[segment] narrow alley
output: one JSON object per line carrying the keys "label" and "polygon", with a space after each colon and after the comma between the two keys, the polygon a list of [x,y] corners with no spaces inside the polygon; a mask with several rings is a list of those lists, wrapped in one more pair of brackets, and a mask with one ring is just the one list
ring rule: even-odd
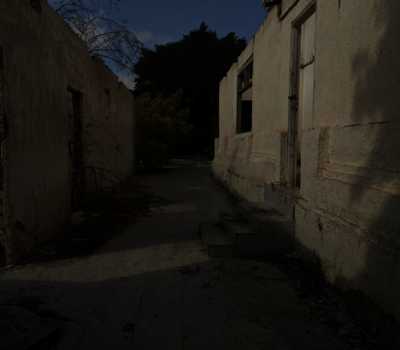
{"label": "narrow alley", "polygon": [[196,2],[151,0],[146,2],[127,0],[0,0],[0,350],[84,350],[90,349],[253,350],[400,350],[400,125],[398,92],[400,88],[399,0],[298,0],[204,1]]}
{"label": "narrow alley", "polygon": [[214,181],[208,164],[201,162],[176,162],[160,174],[138,176],[140,184],[160,198],[151,208],[149,214],[143,216],[90,255],[47,262],[28,264],[2,271],[0,284],[2,349],[238,349],[346,349],[350,348],[329,327],[313,316],[309,306],[301,299],[287,276],[277,268],[266,262],[231,258],[210,258],[199,237],[199,226],[202,222],[217,219],[222,212],[234,215],[235,205],[224,191]]}

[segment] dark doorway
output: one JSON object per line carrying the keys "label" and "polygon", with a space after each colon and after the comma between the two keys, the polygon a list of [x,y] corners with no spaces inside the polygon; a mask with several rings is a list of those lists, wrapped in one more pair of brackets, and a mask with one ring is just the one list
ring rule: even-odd
{"label": "dark doorway", "polygon": [[82,103],[83,98],[82,93],[76,90],[69,88],[68,91],[68,106],[69,138],[68,143],[71,168],[71,179],[72,191],[71,195],[72,209],[75,210],[79,208],[81,201],[84,188],[83,158],[82,126]]}
{"label": "dark doorway", "polygon": [[5,66],[4,53],[2,48],[0,46],[0,229],[4,230],[6,226],[6,179],[7,143],[6,143],[8,131],[8,121],[6,112],[5,99],[6,88],[5,77]]}
{"label": "dark doorway", "polygon": [[6,251],[4,247],[0,241],[0,267],[3,267],[7,265],[7,258]]}
{"label": "dark doorway", "polygon": [[314,81],[315,59],[315,4],[306,10],[295,23],[293,29],[291,76],[290,92],[289,99],[289,131],[288,136],[289,168],[289,182],[293,188],[301,189],[302,175],[301,171],[302,165],[302,135],[304,131],[313,127],[314,111]]}

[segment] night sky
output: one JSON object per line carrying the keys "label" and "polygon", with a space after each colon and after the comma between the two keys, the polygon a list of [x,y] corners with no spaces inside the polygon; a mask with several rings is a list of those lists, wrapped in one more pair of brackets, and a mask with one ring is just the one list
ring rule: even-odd
{"label": "night sky", "polygon": [[256,31],[262,22],[265,16],[265,11],[261,4],[262,0],[121,0],[120,10],[118,14],[120,19],[124,19],[129,28],[134,31],[146,46],[150,46],[180,39],[183,34],[199,26],[203,20],[209,25],[210,29],[215,30],[220,35],[224,35],[230,32],[235,32],[240,36],[249,39]]}

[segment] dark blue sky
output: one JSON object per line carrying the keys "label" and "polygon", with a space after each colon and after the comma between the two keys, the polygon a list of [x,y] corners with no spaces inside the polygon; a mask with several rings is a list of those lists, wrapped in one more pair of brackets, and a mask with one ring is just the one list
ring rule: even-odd
{"label": "dark blue sky", "polygon": [[118,16],[126,20],[129,27],[138,34],[138,36],[146,45],[150,46],[156,44],[179,39],[183,34],[199,26],[202,20],[209,25],[210,29],[216,30],[220,36],[232,31],[239,35],[248,39],[254,34],[262,22],[265,16],[265,12],[261,5],[261,0],[121,0],[120,10]]}

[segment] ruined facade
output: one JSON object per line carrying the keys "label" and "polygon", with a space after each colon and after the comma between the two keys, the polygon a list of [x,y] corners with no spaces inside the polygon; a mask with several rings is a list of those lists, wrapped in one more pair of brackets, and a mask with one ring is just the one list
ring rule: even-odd
{"label": "ruined facade", "polygon": [[400,100],[397,96],[400,86],[399,44],[400,20],[400,2],[396,0],[282,0],[281,4],[272,6],[262,26],[220,84],[220,137],[216,141],[216,153],[213,165],[215,174],[238,194],[261,207],[277,210],[294,222],[296,240],[321,258],[323,269],[330,281],[344,286],[363,290],[391,312],[400,315],[400,191],[400,155],[399,120]]}
{"label": "ruined facade", "polygon": [[80,195],[84,192],[111,185],[127,177],[133,171],[134,157],[133,140],[134,126],[133,95],[100,61],[92,58],[83,43],[48,5],[46,1],[16,0],[1,0],[0,5],[0,116],[2,223],[0,238],[1,255],[11,262],[28,251],[37,243],[59,232],[79,203]]}

